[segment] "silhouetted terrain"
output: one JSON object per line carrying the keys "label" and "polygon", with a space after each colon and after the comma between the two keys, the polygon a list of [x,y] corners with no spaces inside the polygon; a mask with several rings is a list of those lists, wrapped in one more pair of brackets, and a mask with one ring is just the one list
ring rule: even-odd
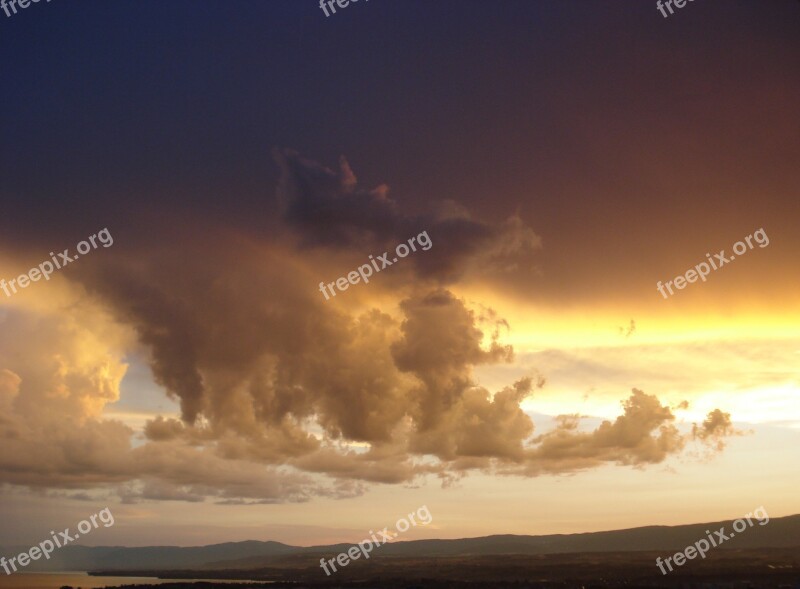
{"label": "silhouetted terrain", "polygon": [[[800,549],[720,550],[702,560],[696,559],[664,577],[655,566],[655,559],[660,553],[644,552],[538,555],[496,555],[448,557],[385,557],[352,563],[330,577],[325,577],[318,567],[291,569],[270,568],[248,573],[251,579],[284,580],[268,586],[251,583],[218,585],[227,589],[294,587],[298,589],[329,588],[335,587],[357,589],[388,588],[420,589],[437,588],[506,588],[511,589],[536,588],[547,589],[632,588],[753,589],[800,588]],[[161,589],[211,589],[212,583],[177,583],[160,585]],[[220,577],[232,578],[232,571],[225,571]],[[124,586],[129,589],[145,586]],[[286,583],[290,578],[296,582]]]}
{"label": "silhouetted terrain", "polygon": [[[66,546],[52,552],[50,560],[32,561],[25,571],[57,571],[72,570],[83,571],[97,569],[167,569],[200,567],[212,562],[233,560],[250,557],[262,557],[296,552],[298,548],[275,542],[246,541],[197,547],[158,546],[154,547],[102,547]],[[29,550],[30,546],[1,547],[2,554],[11,555]]]}
{"label": "silhouetted terrain", "polygon": [[[549,588],[632,587],[753,588],[800,588],[800,515],[773,519],[766,525],[755,524],[707,553],[706,559],[694,558],[664,576],[655,564],[657,557],[665,558],[706,537],[706,530],[732,530],[732,521],[669,527],[655,526],[605,532],[565,535],[529,536],[502,535],[468,539],[395,542],[374,548],[369,559],[358,558],[327,577],[320,567],[320,558],[331,559],[353,545],[343,544],[300,548],[276,542],[240,542],[188,548],[170,547],[146,547],[140,548],[68,546],[54,552],[51,561],[34,563],[47,565],[50,570],[93,570],[97,575],[146,576],[180,579],[195,578],[242,579],[250,582],[241,585],[219,584],[227,589],[242,589],[259,585],[253,581],[268,581],[273,589],[280,587],[404,588],[463,587]],[[163,589],[207,589],[211,584],[183,582],[159,586]],[[5,548],[5,554],[14,553],[14,548]]]}
{"label": "silhouetted terrain", "polygon": [[[210,571],[231,570],[250,571],[274,567],[278,569],[294,569],[312,566],[318,568],[320,557],[331,558],[348,549],[353,544],[343,544],[308,547],[297,547],[275,542],[248,541],[196,547],[143,547],[139,548],[67,546],[53,553],[51,559],[32,562],[26,571],[91,570],[117,574],[122,571],[133,574],[150,571],[201,571],[205,578]],[[732,521],[678,526],[652,526],[622,530],[580,534],[533,536],[501,535],[467,539],[445,540],[424,540],[389,543],[373,549],[371,561],[392,557],[416,558],[421,557],[474,557],[496,555],[530,555],[607,552],[656,551],[664,558],[707,536],[705,530],[732,529]],[[770,519],[768,524],[761,526],[754,519],[754,525],[714,550],[800,547],[800,515]],[[29,547],[5,547],[2,554],[17,554]],[[360,560],[352,563],[347,568],[359,568]]]}

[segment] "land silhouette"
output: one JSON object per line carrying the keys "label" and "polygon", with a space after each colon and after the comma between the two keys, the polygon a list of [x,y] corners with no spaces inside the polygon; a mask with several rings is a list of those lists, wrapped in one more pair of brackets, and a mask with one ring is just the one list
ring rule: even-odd
{"label": "land silhouette", "polygon": [[[656,565],[656,559],[671,556],[707,536],[707,530],[733,530],[732,520],[679,526],[652,526],[592,533],[531,536],[503,535],[464,539],[391,542],[374,549],[369,559],[354,560],[328,577],[319,566],[320,558],[331,559],[355,545],[349,543],[302,547],[271,541],[247,541],[196,547],[66,547],[55,554],[52,562],[39,563],[38,570],[87,570],[101,576],[152,576],[164,579],[243,579],[245,584],[218,584],[228,589],[296,587],[349,587],[356,588],[383,587],[429,588],[438,587],[563,587],[651,587],[800,588],[800,514],[755,524],[707,553],[705,558],[694,558],[664,575]],[[212,582],[160,584],[161,589],[205,589],[216,585]],[[125,585],[127,589],[145,586]]]}

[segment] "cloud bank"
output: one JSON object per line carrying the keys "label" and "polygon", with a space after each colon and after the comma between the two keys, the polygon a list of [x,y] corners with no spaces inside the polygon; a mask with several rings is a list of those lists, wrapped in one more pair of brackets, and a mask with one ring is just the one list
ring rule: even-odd
{"label": "cloud bank", "polygon": [[[218,227],[203,235],[153,228],[159,239],[127,246],[119,241],[113,251],[62,273],[71,295],[69,302],[54,298],[49,312],[21,304],[0,317],[0,434],[7,450],[0,458],[0,482],[39,488],[113,488],[125,500],[253,502],[304,501],[316,496],[352,497],[372,483],[403,484],[432,475],[447,484],[472,471],[520,476],[568,473],[609,464],[638,466],[661,463],[693,441],[722,449],[722,439],[733,433],[729,416],[718,409],[692,431],[681,435],[671,409],[643,391],[634,389],[618,418],[583,432],[578,416],[560,416],[555,430],[540,434],[520,403],[546,384],[534,373],[493,392],[479,385],[473,373],[477,366],[513,362],[514,352],[500,337],[507,324],[490,309],[477,308],[457,294],[458,281],[469,274],[490,282],[500,275],[532,269],[542,240],[516,215],[498,223],[476,219],[452,201],[427,214],[404,214],[384,186],[363,190],[343,157],[336,172],[284,149],[273,154],[283,174],[277,190],[282,231],[273,235],[242,235]],[[426,255],[410,258],[384,286],[371,282],[382,303],[361,300],[354,306],[325,304],[316,287],[321,272],[353,267],[349,257],[362,257],[425,230],[435,245]],[[137,433],[121,422],[102,418],[103,407],[118,400],[128,352],[145,353],[154,378],[181,407],[180,419],[159,415]]]}

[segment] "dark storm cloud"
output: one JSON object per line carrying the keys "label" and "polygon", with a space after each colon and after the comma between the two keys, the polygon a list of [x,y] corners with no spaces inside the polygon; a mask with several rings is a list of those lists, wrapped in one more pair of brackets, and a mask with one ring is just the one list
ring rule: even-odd
{"label": "dark storm cloud", "polygon": [[344,157],[340,158],[338,170],[334,171],[315,162],[303,158],[291,150],[274,150],[274,157],[281,170],[280,184],[278,193],[285,221],[299,237],[301,244],[309,246],[325,246],[336,249],[366,251],[381,251],[424,231],[428,232],[435,245],[422,256],[412,257],[419,276],[449,282],[456,280],[470,267],[493,272],[510,272],[533,267],[533,255],[542,246],[540,237],[517,216],[511,216],[504,223],[494,224],[473,219],[468,210],[447,199],[437,203],[436,211],[427,214],[411,215],[404,213],[397,202],[390,198],[388,186],[382,185],[370,190],[359,188],[356,177]]}

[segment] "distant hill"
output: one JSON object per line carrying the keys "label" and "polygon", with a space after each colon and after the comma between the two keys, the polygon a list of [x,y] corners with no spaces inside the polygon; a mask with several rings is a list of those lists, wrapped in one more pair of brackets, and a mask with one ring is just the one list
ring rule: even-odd
{"label": "distant hill", "polygon": [[[88,571],[102,569],[106,570],[187,569],[199,568],[212,562],[231,560],[253,557],[264,557],[296,552],[299,548],[272,541],[245,541],[196,547],[154,546],[150,547],[100,547],[66,546],[53,552],[49,560],[40,559],[32,562],[25,568],[25,572],[44,571]],[[6,557],[13,556],[31,548],[18,546],[0,548]]]}
{"label": "distant hill", "polygon": [[[33,561],[25,571],[100,570],[104,571],[171,570],[246,570],[275,565],[285,566],[295,564],[302,566],[321,555],[334,555],[347,550],[353,544],[342,544],[306,547],[291,546],[277,542],[246,541],[197,547],[181,547],[163,546],[132,548],[67,546],[54,552],[50,560]],[[732,520],[679,526],[651,526],[622,530],[564,535],[560,534],[538,536],[504,535],[452,540],[423,540],[389,543],[373,551],[373,557],[436,557],[506,555],[534,555],[603,552],[663,551],[667,555],[707,537],[706,530],[714,531],[724,526],[727,534],[732,530]],[[723,543],[720,549],[747,549],[800,547],[800,515],[771,519],[767,525],[761,526],[754,519],[754,526]],[[30,547],[7,547],[0,549],[6,558]]]}

